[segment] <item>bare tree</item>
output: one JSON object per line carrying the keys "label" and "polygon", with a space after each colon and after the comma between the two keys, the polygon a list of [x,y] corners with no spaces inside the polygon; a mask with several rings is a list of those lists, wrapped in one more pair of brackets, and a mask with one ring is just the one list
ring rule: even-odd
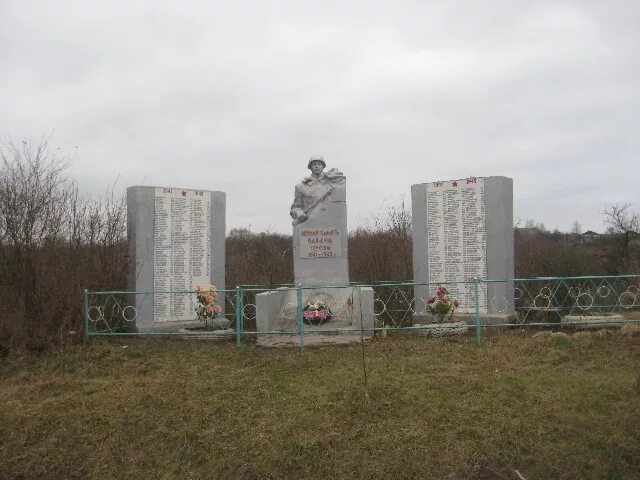
{"label": "bare tree", "polygon": [[64,207],[71,195],[72,185],[66,185],[62,173],[66,164],[49,152],[46,141],[42,141],[35,145],[24,140],[21,149],[11,143],[0,150],[0,157],[2,161],[0,168],[0,215],[2,219],[0,235],[5,241],[21,250],[33,248],[41,244],[44,240],[55,237],[61,233],[62,225],[61,220],[66,212]]}
{"label": "bare tree", "polygon": [[37,277],[39,249],[47,242],[51,242],[60,236],[63,230],[62,225],[67,203],[72,189],[65,182],[61,174],[66,165],[49,152],[46,140],[36,144],[24,141],[21,149],[11,142],[0,150],[0,214],[2,229],[4,263],[12,263],[13,293],[17,309],[25,318],[41,318],[43,302],[38,298]]}
{"label": "bare tree", "polygon": [[638,214],[631,211],[631,203],[610,205],[603,211],[604,219],[604,223],[607,227],[607,231],[613,238],[617,246],[618,263],[620,268],[628,271],[638,269],[640,262],[632,254],[632,245],[640,239],[640,218]]}
{"label": "bare tree", "polygon": [[293,261],[291,236],[267,231],[258,233],[253,232],[248,228],[237,228],[231,230],[226,240],[226,285],[262,285],[272,287],[276,285],[293,283]]}
{"label": "bare tree", "polygon": [[582,233],[582,229],[581,224],[577,221],[579,220],[575,220],[572,226],[571,231],[572,234],[579,235]]}
{"label": "bare tree", "polygon": [[0,306],[0,347],[5,343],[10,348],[24,346],[41,350],[70,331],[80,334],[81,308],[79,297],[82,289],[100,289],[108,285],[116,289],[125,287],[127,266],[126,232],[126,211],[124,197],[116,195],[113,189],[102,198],[96,199],[80,195],[77,184],[65,176],[66,159],[59,159],[49,149],[46,141],[35,142],[24,141],[20,147],[12,143],[0,146]]}
{"label": "bare tree", "polygon": [[536,229],[542,232],[546,232],[547,231],[545,226],[544,223],[540,222],[537,223],[534,219],[529,218],[527,219],[526,219],[524,228],[531,229]]}
{"label": "bare tree", "polygon": [[368,222],[358,227],[349,237],[349,258],[350,278],[355,281],[405,280],[412,278],[412,245],[411,214],[404,201],[398,206],[391,206],[381,210],[372,222]]}

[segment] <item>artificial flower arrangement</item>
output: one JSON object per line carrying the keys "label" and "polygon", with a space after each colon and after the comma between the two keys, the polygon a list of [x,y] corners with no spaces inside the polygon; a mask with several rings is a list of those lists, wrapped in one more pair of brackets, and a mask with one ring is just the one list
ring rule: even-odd
{"label": "artificial flower arrangement", "polygon": [[436,293],[429,298],[427,302],[427,311],[432,315],[436,317],[442,322],[447,316],[450,318],[454,315],[455,309],[459,307],[460,303],[459,299],[452,299],[445,286],[440,286],[436,291]]}
{"label": "artificial flower arrangement", "polygon": [[195,309],[197,314],[197,318],[204,321],[206,327],[208,320],[215,318],[222,310],[222,307],[216,303],[217,295],[217,289],[213,284],[206,288],[202,285],[196,285],[197,301],[199,303]]}
{"label": "artificial flower arrangement", "polygon": [[303,308],[303,319],[305,323],[314,324],[320,324],[324,323],[328,321],[332,318],[332,313],[329,307],[323,302],[319,300],[308,304]]}

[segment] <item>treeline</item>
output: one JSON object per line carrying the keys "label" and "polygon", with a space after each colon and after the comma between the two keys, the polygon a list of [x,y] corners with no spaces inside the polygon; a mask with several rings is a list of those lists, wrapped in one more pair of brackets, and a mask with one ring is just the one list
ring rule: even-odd
{"label": "treeline", "polygon": [[[34,146],[25,142],[19,147],[11,144],[0,149],[0,355],[14,349],[46,350],[52,344],[78,340],[82,333],[82,290],[127,290],[128,250],[126,235],[126,206],[124,197],[114,195],[112,188],[98,199],[80,195],[77,184],[65,175],[65,164],[54,157],[43,142]],[[604,213],[610,233],[597,236],[548,232],[538,227],[515,229],[515,275],[519,277],[640,273],[640,257],[638,217],[627,206],[613,206]],[[349,267],[351,281],[369,282],[412,279],[412,239],[410,211],[406,204],[384,208],[371,222],[359,226],[349,234]],[[293,283],[292,236],[273,232],[254,232],[241,228],[231,230],[226,240],[226,286],[251,285],[274,286]]]}
{"label": "treeline", "polygon": [[[411,214],[402,203],[399,207],[392,206],[382,212],[371,223],[360,226],[348,235],[350,280],[354,281],[369,282],[384,280],[406,280],[412,278]],[[252,232],[248,229],[231,229],[226,241],[226,282],[227,286],[244,285],[257,285],[266,286],[289,285],[294,283],[292,240],[292,236],[278,233],[260,232]]]}
{"label": "treeline", "polygon": [[567,233],[556,231],[551,232],[539,227],[514,228],[515,276],[521,278],[541,276],[619,275],[626,274],[640,274],[640,226],[638,222],[638,216],[630,211],[630,205],[614,205],[607,208],[603,214],[603,220],[608,229],[603,235],[592,232],[579,233],[575,232]]}
{"label": "treeline", "polygon": [[[640,236],[633,235],[626,231],[618,231],[610,226],[608,233],[598,235],[555,232],[550,232],[541,227],[514,228],[514,276],[518,278],[545,276],[566,276],[640,274]],[[368,282],[409,280],[413,278],[413,253],[410,210],[403,204],[380,212],[371,224],[358,227],[349,234],[349,268],[351,281]],[[269,286],[293,283],[292,236],[273,233],[255,233],[245,229],[231,230],[227,240],[227,285],[254,284]]]}
{"label": "treeline", "polygon": [[126,289],[128,258],[126,235],[126,208],[125,199],[108,191],[99,199],[80,195],[77,184],[65,176],[65,163],[55,158],[44,141],[36,145],[25,142],[21,147],[11,144],[1,148],[0,181],[0,356],[11,349],[23,347],[36,351],[45,350],[52,343],[61,343],[79,338],[81,333],[82,290],[87,289]]}

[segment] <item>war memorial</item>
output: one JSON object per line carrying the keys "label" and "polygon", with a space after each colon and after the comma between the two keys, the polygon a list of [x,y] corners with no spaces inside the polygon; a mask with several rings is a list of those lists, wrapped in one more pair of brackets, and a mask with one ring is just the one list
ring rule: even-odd
{"label": "war memorial", "polygon": [[[295,186],[294,199],[290,211],[292,219],[293,239],[294,288],[284,288],[257,294],[256,299],[258,332],[272,332],[293,333],[301,328],[296,313],[300,296],[302,309],[310,313],[317,312],[324,317],[313,318],[303,312],[305,333],[309,341],[314,343],[359,341],[361,336],[356,330],[365,331],[367,336],[372,336],[374,324],[373,291],[372,287],[352,287],[349,282],[346,177],[335,168],[325,172],[326,164],[323,156],[315,155],[310,157],[307,167],[312,173]],[[266,335],[258,338],[260,343],[269,344],[298,341],[290,336]],[[321,335],[330,331],[334,336]]]}
{"label": "war memorial", "polygon": [[[507,177],[473,177],[464,179],[415,184],[411,187],[414,281],[412,298],[408,300],[413,325],[434,321],[428,307],[429,300],[443,284],[460,305],[456,312],[456,320],[471,323],[474,315],[480,312],[485,322],[504,322],[514,311],[513,283],[508,280],[513,278],[513,182]],[[306,165],[310,173],[296,185],[289,213],[292,223],[294,285],[256,292],[253,306],[257,341],[264,345],[298,344],[302,332],[308,344],[348,343],[371,337],[377,325],[372,286],[358,286],[350,284],[347,213],[347,178],[338,168],[329,168],[322,155],[312,155]],[[225,291],[225,254],[226,196],[224,192],[167,187],[133,186],[127,190],[128,230],[131,260],[129,278],[130,291],[146,293],[133,295],[129,302],[135,313],[136,332],[184,332],[201,324],[202,315],[195,315],[198,307],[193,294],[196,288],[212,284],[220,291]],[[226,333],[231,321],[225,315],[226,300],[222,297],[213,324]],[[488,278],[502,281],[477,285],[472,282]],[[246,307],[242,307],[242,320],[246,319]]]}

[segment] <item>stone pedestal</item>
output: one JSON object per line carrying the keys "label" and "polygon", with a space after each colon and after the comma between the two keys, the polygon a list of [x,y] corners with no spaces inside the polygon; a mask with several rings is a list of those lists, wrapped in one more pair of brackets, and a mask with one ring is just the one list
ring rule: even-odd
{"label": "stone pedestal", "polygon": [[345,286],[349,284],[348,261],[348,241],[347,220],[346,187],[337,189],[330,197],[311,212],[308,220],[293,227],[293,247],[295,284],[305,286],[319,286],[330,285]]}
{"label": "stone pedestal", "polygon": [[303,338],[316,344],[359,342],[364,328],[366,337],[371,338],[373,334],[374,320],[372,288],[349,287],[347,210],[346,205],[346,178],[335,169],[322,173],[326,165],[321,156],[313,156],[307,164],[312,174],[297,185],[290,215],[294,218],[293,235],[293,256],[295,285],[302,288],[302,303],[298,305],[297,291],[293,289],[279,289],[256,295],[257,324],[258,337],[258,343],[267,345],[298,344],[301,340],[297,312],[299,306],[302,310],[309,304],[321,301],[332,311],[332,318],[325,323],[317,325],[303,323]]}
{"label": "stone pedestal", "polygon": [[[366,337],[371,337],[374,324],[373,299],[373,289],[369,287],[345,287],[343,288],[325,288],[303,289],[302,301],[304,305],[320,300],[329,307],[333,315],[330,321],[320,324],[311,324],[303,323],[305,337],[309,335],[351,335],[356,339],[360,339],[362,329]],[[256,295],[257,318],[256,323],[258,332],[284,333],[281,343],[287,333],[292,343],[298,343],[297,290],[283,288]],[[272,335],[265,335],[263,340],[268,340]],[[324,343],[332,341],[325,339]],[[295,333],[295,338],[290,337]]]}
{"label": "stone pedestal", "polygon": [[[481,279],[506,280],[501,282],[480,283],[480,312],[483,318],[496,322],[500,322],[514,313],[513,277],[514,273],[513,218],[513,180],[507,177],[495,176],[417,184],[412,186],[412,212],[414,281],[430,284],[415,286],[415,296],[426,301],[440,285],[447,286],[453,296],[462,302],[457,314],[475,315],[475,293],[473,284],[454,284],[446,282],[472,281],[476,277]],[[414,320],[425,315],[424,309],[413,316]],[[417,304],[424,305],[421,300]]]}
{"label": "stone pedestal", "polygon": [[[134,186],[127,188],[127,226],[130,255],[128,290],[142,293],[129,296],[127,304],[135,308],[135,329],[140,332],[174,332],[186,327],[203,324],[196,317],[195,308],[197,304],[195,294],[163,293],[156,292],[171,292],[194,291],[197,284],[214,285],[221,291],[225,286],[225,225],[226,197],[223,192],[161,187]],[[218,321],[228,324],[224,317],[224,293],[220,292],[218,304],[223,308]]]}

